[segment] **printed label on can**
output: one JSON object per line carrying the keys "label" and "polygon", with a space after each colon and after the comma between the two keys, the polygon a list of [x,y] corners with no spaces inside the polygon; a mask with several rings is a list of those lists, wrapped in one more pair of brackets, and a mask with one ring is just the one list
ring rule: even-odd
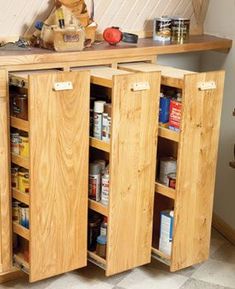
{"label": "printed label on can", "polygon": [[97,200],[95,201],[100,201],[100,175],[91,175],[90,173],[89,178],[89,197],[92,199]]}

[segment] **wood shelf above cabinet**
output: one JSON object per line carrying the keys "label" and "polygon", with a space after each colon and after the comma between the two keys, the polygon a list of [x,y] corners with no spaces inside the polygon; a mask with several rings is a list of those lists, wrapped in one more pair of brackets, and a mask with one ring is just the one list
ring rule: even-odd
{"label": "wood shelf above cabinet", "polygon": [[94,252],[88,251],[88,260],[91,262],[104,269],[106,268],[106,260],[103,258],[99,256]]}
{"label": "wood shelf above cabinet", "polygon": [[173,189],[157,182],[155,184],[155,192],[165,196],[172,199],[175,199],[176,195],[176,191]]}
{"label": "wood shelf above cabinet", "polygon": [[24,168],[29,169],[29,159],[25,158],[15,154],[11,153],[11,159],[13,163]]}
{"label": "wood shelf above cabinet", "polygon": [[12,188],[12,194],[13,198],[25,204],[29,205],[29,193],[24,193],[16,189]]}
{"label": "wood shelf above cabinet", "polygon": [[21,225],[15,221],[13,223],[13,232],[27,240],[29,240],[29,229],[26,228]]}
{"label": "wood shelf above cabinet", "polygon": [[29,122],[25,120],[15,117],[11,116],[10,119],[10,123],[11,127],[21,130],[28,132],[29,132]]}
{"label": "wood shelf above cabinet", "polygon": [[179,142],[180,137],[180,133],[169,129],[168,128],[160,127],[159,126],[158,135],[158,136],[177,142]]}
{"label": "wood shelf above cabinet", "polygon": [[94,200],[89,199],[89,209],[93,209],[92,210],[101,214],[105,216],[108,216],[108,207],[104,206],[102,203],[94,201]]}
{"label": "wood shelf above cabinet", "polygon": [[93,137],[90,137],[90,146],[97,149],[104,151],[108,153],[110,152],[110,144],[101,140],[97,139]]}

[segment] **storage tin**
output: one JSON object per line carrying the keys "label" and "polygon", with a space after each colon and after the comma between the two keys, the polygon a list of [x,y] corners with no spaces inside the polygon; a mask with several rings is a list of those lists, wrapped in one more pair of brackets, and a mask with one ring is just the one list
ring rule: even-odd
{"label": "storage tin", "polygon": [[170,42],[171,38],[171,18],[167,17],[160,17],[154,19],[153,36],[153,40],[159,41],[162,42]]}
{"label": "storage tin", "polygon": [[172,18],[171,26],[172,34],[172,42],[177,43],[183,43],[189,39],[190,21],[190,19],[186,18],[179,17],[176,17]]}

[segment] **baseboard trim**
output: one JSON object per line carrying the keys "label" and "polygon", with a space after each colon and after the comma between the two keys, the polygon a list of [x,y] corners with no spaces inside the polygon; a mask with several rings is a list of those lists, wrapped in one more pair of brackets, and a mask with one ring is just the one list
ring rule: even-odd
{"label": "baseboard trim", "polygon": [[218,231],[227,239],[233,244],[235,245],[235,230],[229,225],[219,216],[217,214],[213,213],[213,219],[212,224],[214,228]]}
{"label": "baseboard trim", "polygon": [[25,274],[17,269],[18,268],[13,268],[12,270],[7,272],[1,273],[0,274],[0,284],[2,284],[2,283],[17,279],[23,276],[25,276]]}

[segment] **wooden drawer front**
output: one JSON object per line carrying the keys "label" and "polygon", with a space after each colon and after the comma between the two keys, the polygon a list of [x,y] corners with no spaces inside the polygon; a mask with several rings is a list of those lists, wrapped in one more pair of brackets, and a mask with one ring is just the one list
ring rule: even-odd
{"label": "wooden drawer front", "polygon": [[[209,254],[210,236],[212,212],[215,177],[218,143],[222,98],[223,92],[224,72],[219,72],[204,73],[185,76],[185,87],[183,99],[184,105],[181,129],[182,129],[178,155],[178,168],[177,173],[178,177],[176,189],[174,234],[173,243],[171,271],[175,271],[206,260]],[[201,91],[198,88],[199,82],[215,81],[216,89]]]}
{"label": "wooden drawer front", "polygon": [[[30,281],[35,281],[86,266],[87,234],[87,201],[89,130],[89,93],[90,79],[88,71],[29,75],[29,107],[30,129],[30,176],[31,180],[30,215]],[[73,89],[57,91],[53,89],[55,83],[71,81]]]}
{"label": "wooden drawer front", "polygon": [[[112,117],[112,135],[111,150],[110,173],[110,197],[109,220],[108,245],[106,275],[110,275],[136,267],[150,262],[151,254],[152,224],[152,219],[154,192],[156,157],[156,145],[157,123],[158,108],[160,88],[160,73],[156,72],[115,76],[113,78],[112,105],[113,106]],[[150,89],[139,91],[133,91],[132,88],[134,83],[149,83]]]}

